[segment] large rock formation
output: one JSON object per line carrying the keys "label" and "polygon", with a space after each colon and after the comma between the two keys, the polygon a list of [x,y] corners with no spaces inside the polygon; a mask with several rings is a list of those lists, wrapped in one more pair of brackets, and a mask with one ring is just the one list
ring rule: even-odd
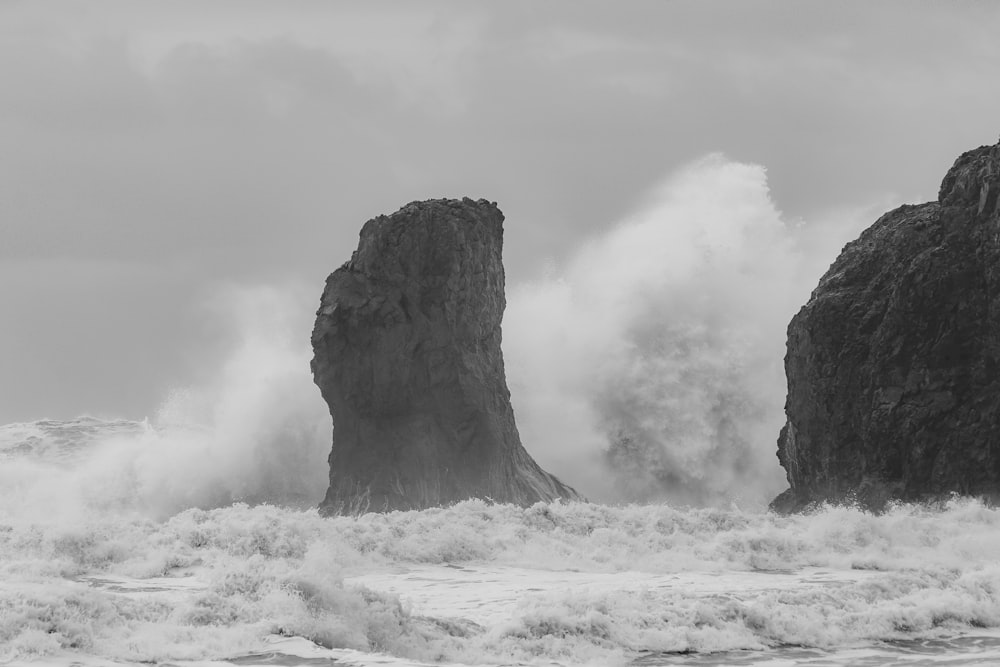
{"label": "large rock formation", "polygon": [[506,305],[501,254],[504,216],[492,202],[465,199],[413,202],[392,215],[373,218],[362,228],[359,246],[349,262],[328,277],[312,337],[314,378],[329,406],[334,424],[334,441],[330,458],[330,487],[320,509],[327,513],[422,508],[475,497],[522,504],[558,498],[577,499],[576,492],[542,470],[521,446],[509,397],[501,350],[501,320]]}
{"label": "large rock formation", "polygon": [[786,425],[779,436],[778,457],[792,486],[771,504],[778,510],[795,510],[813,501],[852,501],[877,510],[889,499],[927,500],[943,498],[953,492],[997,498],[1000,493],[1000,206],[1000,144],[978,148],[961,155],[943,180],[937,202],[903,206],[884,215],[844,249],[788,328]]}

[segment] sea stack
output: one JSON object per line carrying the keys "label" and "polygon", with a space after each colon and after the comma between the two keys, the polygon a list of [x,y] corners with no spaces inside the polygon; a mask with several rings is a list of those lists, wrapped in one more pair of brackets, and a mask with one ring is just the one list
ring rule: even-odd
{"label": "sea stack", "polygon": [[778,455],[791,487],[771,503],[778,511],[794,511],[817,501],[852,502],[879,511],[889,500],[918,501],[943,499],[952,493],[1000,498],[1000,169],[1000,143],[961,154],[943,180],[937,202],[902,206],[884,215],[845,248],[788,327],[786,424],[779,435]]}
{"label": "sea stack", "polygon": [[409,203],[394,214],[370,219],[361,230],[359,246],[350,260],[328,277],[312,335],[314,379],[330,409],[334,427],[330,466],[330,487],[320,508],[325,514],[424,508],[475,498],[525,505],[558,498],[579,499],[575,491],[541,469],[522,446],[514,419],[501,351],[501,321],[506,305],[502,259],[503,215],[494,202],[443,199]]}

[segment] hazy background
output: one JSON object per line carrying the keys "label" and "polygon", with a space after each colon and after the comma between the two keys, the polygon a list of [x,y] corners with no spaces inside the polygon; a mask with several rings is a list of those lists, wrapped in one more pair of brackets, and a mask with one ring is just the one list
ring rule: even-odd
{"label": "hazy background", "polygon": [[496,200],[506,215],[505,259],[510,302],[504,348],[522,437],[541,462],[597,495],[617,497],[616,482],[580,461],[609,463],[624,475],[646,475],[650,490],[666,484],[700,503],[728,489],[736,478],[766,477],[767,492],[781,483],[773,452],[784,388],[780,372],[784,327],[843,243],[889,207],[934,199],[941,178],[959,152],[996,140],[1000,129],[1000,5],[989,2],[397,2],[0,2],[0,423],[86,414],[167,420],[239,401],[225,386],[262,387],[249,404],[256,415],[280,402],[313,417],[326,411],[307,373],[312,315],[326,275],[350,257],[363,221],[415,199],[465,195]]}

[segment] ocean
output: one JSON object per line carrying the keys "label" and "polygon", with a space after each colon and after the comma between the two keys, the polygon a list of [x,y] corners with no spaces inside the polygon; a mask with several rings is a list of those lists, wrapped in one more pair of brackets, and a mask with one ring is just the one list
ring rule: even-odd
{"label": "ocean", "polygon": [[778,516],[761,508],[551,503],[524,508],[476,500],[424,511],[323,518],[314,509],[325,472],[321,464],[299,470],[294,447],[280,460],[286,475],[271,478],[249,468],[227,480],[222,471],[242,465],[238,457],[216,460],[207,433],[168,433],[148,423],[90,418],[0,426],[0,664],[91,667],[113,665],[219,666],[224,665],[707,665],[828,666],[883,665],[998,665],[1000,657],[1000,511],[966,499],[935,507],[900,505],[878,516],[849,507],[827,507],[801,516]]}

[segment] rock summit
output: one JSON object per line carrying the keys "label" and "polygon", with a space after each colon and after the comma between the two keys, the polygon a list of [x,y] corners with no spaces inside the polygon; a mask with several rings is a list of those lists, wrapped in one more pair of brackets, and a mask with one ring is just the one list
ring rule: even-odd
{"label": "rock summit", "polygon": [[330,409],[334,427],[329,489],[320,509],[325,513],[418,509],[476,497],[521,504],[580,497],[575,491],[541,469],[521,445],[510,402],[501,349],[501,320],[506,306],[502,259],[503,215],[494,202],[465,200],[443,199],[409,203],[394,214],[370,219],[361,230],[359,246],[350,260],[328,277],[312,335],[314,379]]}
{"label": "rock summit", "polygon": [[881,509],[890,500],[918,501],[939,499],[955,494],[1000,497],[1000,173],[1000,144],[979,147],[960,156],[944,178],[936,202],[902,206],[882,216],[856,240],[847,244],[788,328],[786,424],[779,435],[778,456],[791,486],[771,504],[777,510],[796,510],[816,501],[854,501],[866,508]]}

